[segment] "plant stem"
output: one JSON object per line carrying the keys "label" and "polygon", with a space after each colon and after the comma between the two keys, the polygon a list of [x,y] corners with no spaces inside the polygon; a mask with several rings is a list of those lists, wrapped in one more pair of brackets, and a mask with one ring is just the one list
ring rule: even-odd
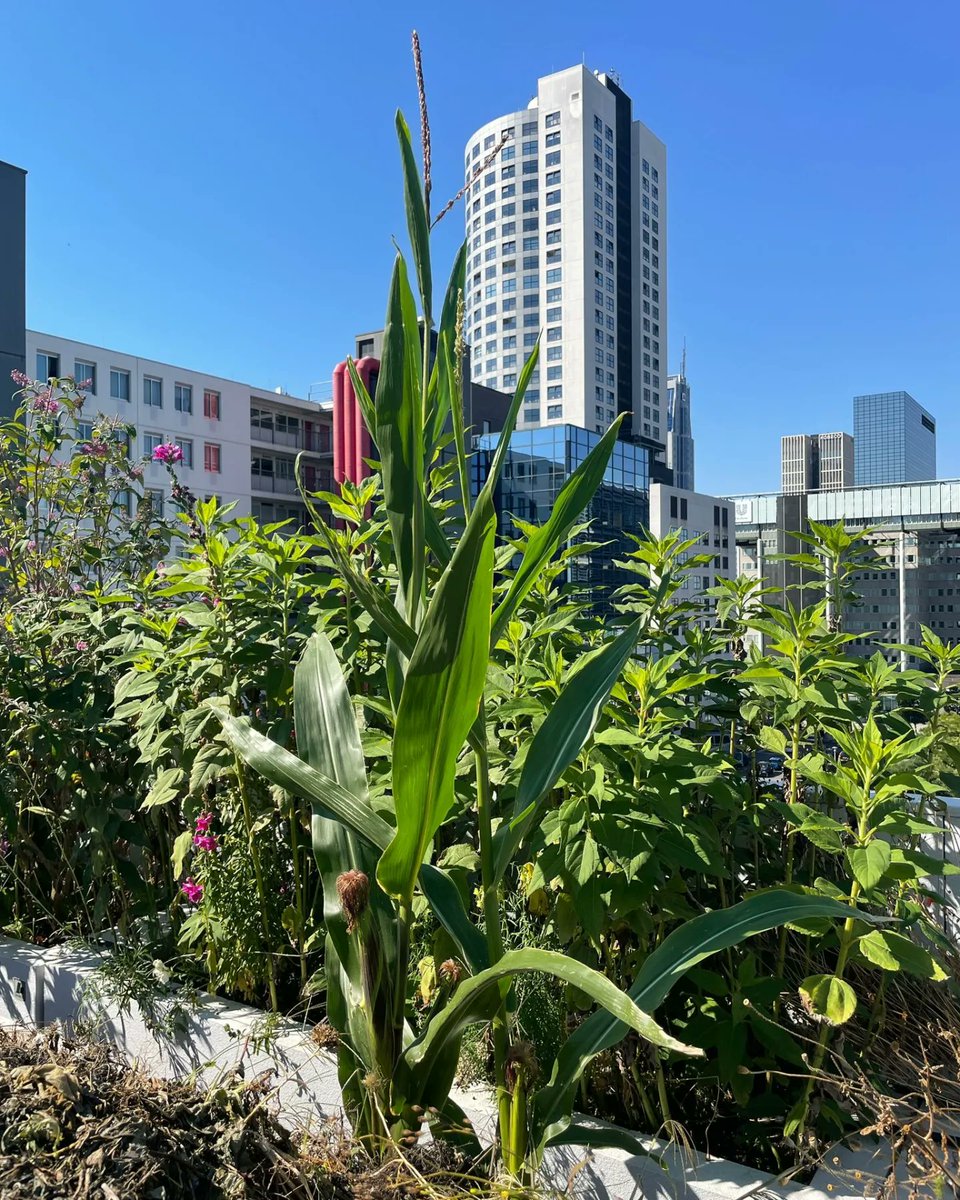
{"label": "plant stem", "polygon": [[272,1009],[275,1013],[279,1010],[273,953],[270,947],[270,932],[267,912],[266,893],[261,859],[255,836],[243,764],[237,756],[235,762],[243,814],[249,849],[256,879],[261,918],[261,925],[264,937],[269,989]]}
{"label": "plant stem", "polygon": [[308,976],[307,963],[305,951],[305,936],[306,916],[304,902],[304,892],[301,868],[301,853],[299,835],[300,812],[298,798],[291,794],[289,815],[295,901],[297,916],[297,942],[300,965],[301,984],[306,984]]}
{"label": "plant stem", "polygon": [[[800,721],[796,720],[791,731],[791,760],[789,802],[791,810],[798,800],[798,774],[797,763],[800,747]],[[776,978],[781,979],[785,968],[788,934],[787,928],[785,924],[780,931],[776,968]],[[784,879],[785,885],[789,887],[793,879],[794,857],[794,831],[787,830],[787,850]],[[779,998],[774,1007],[774,1017],[779,1014]]]}
{"label": "plant stem", "polygon": [[661,1123],[671,1131],[673,1125],[662,1062],[657,1055],[656,1064],[656,1082],[658,1098],[660,1109]]}
{"label": "plant stem", "polygon": [[[504,951],[500,918],[498,891],[494,868],[494,855],[492,835],[492,798],[486,737],[485,705],[481,701],[478,725],[481,732],[475,756],[483,915],[490,966],[500,961]],[[509,1144],[513,1122],[511,1109],[511,1097],[506,1088],[505,1065],[509,1042],[509,1015],[507,997],[502,993],[492,1024],[494,1051],[495,1081],[497,1089],[501,1146],[505,1150]]]}

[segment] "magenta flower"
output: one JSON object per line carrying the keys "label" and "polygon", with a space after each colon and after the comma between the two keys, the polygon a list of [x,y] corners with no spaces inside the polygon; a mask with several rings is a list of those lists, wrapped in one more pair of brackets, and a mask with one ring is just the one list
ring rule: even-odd
{"label": "magenta flower", "polygon": [[11,371],[11,380],[20,387],[27,387],[31,382],[30,378],[25,373],[15,369]]}
{"label": "magenta flower", "polygon": [[181,890],[189,903],[196,904],[202,900],[203,894],[203,885],[194,881],[192,877],[186,879],[182,885]]}
{"label": "magenta flower", "polygon": [[59,413],[60,407],[59,403],[52,395],[48,388],[45,391],[38,394],[33,400],[31,404],[32,411],[45,414],[55,415]]}
{"label": "magenta flower", "polygon": [[197,818],[196,825],[196,833],[201,834],[207,834],[213,821],[213,814],[209,812],[204,812]]}
{"label": "magenta flower", "polygon": [[169,466],[179,463],[183,460],[183,453],[182,449],[179,445],[172,443],[164,443],[154,448],[152,455],[152,461],[162,463]]}
{"label": "magenta flower", "polygon": [[217,838],[213,835],[195,834],[193,841],[193,845],[199,850],[206,852],[212,852],[217,850]]}
{"label": "magenta flower", "polygon": [[86,651],[88,648],[88,643],[82,639],[78,639],[75,644],[76,650],[80,652]]}

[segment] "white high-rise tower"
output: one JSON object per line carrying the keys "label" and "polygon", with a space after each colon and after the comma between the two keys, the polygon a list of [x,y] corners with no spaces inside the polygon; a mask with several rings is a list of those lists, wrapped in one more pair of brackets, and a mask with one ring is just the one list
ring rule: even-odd
{"label": "white high-rise tower", "polygon": [[577,66],[540,79],[528,109],[498,117],[475,132],[466,145],[466,219],[467,240],[466,336],[472,350],[472,379],[489,387],[511,392],[539,331],[543,332],[540,363],[527,394],[520,424],[529,426],[569,423],[594,431],[604,431],[620,410],[628,414],[623,432],[662,446],[666,433],[666,287],[666,153],[664,144],[632,115],[631,101],[614,77]]}

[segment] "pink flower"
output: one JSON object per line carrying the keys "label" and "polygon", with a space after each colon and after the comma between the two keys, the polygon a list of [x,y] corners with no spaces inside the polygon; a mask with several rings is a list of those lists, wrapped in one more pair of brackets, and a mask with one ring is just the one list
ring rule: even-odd
{"label": "pink flower", "polygon": [[162,463],[166,465],[172,465],[183,461],[183,453],[182,449],[179,445],[172,443],[164,443],[154,448],[152,455],[152,461]]}
{"label": "pink flower", "polygon": [[86,651],[88,648],[88,643],[82,639],[78,639],[75,644],[76,650],[80,652]]}
{"label": "pink flower", "polygon": [[212,823],[213,819],[213,814],[208,812],[204,812],[197,818],[196,825],[196,832],[199,834],[207,834]]}
{"label": "pink flower", "polygon": [[60,407],[59,403],[52,395],[49,388],[35,396],[31,404],[32,411],[45,414],[55,415],[59,413]]}
{"label": "pink flower", "polygon": [[143,468],[139,466],[135,466],[131,468],[130,474],[133,478],[137,479],[141,479],[143,476]]}
{"label": "pink flower", "polygon": [[37,550],[37,543],[33,540],[29,540],[26,545],[27,550],[32,552]]}
{"label": "pink flower", "polygon": [[186,879],[182,885],[181,890],[189,903],[196,904],[200,902],[203,896],[203,885],[195,882],[192,877]]}
{"label": "pink flower", "polygon": [[214,852],[217,848],[217,840],[214,835],[196,834],[193,839],[193,844],[196,848],[205,852]]}
{"label": "pink flower", "polygon": [[25,373],[15,369],[11,373],[11,380],[20,387],[27,387],[31,382],[30,378]]}

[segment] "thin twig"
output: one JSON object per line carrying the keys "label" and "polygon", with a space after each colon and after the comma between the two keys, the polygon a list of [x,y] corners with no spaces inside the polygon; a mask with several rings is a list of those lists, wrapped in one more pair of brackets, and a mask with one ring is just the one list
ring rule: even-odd
{"label": "thin twig", "polygon": [[508,136],[503,136],[493,148],[487,157],[481,162],[465,184],[447,203],[432,223],[431,228],[435,227],[439,222],[469,190],[473,184],[495,160],[507,142],[512,139]]}

